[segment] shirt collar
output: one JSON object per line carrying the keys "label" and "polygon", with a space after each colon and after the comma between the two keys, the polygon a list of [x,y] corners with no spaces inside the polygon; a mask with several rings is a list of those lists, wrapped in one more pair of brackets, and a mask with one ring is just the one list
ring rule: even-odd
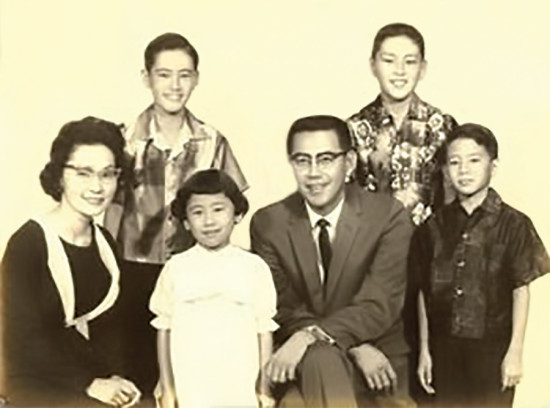
{"label": "shirt collar", "polygon": [[187,143],[193,136],[189,123],[187,115],[184,114],[184,118],[182,126],[180,129],[175,149],[167,144],[165,139],[157,122],[154,112],[149,123],[149,139],[151,139],[154,145],[161,150],[170,150],[170,154],[169,158],[175,157],[183,151],[185,143]]}
{"label": "shirt collar", "polygon": [[[492,188],[489,188],[486,198],[483,201],[480,206],[475,209],[474,212],[481,210],[490,214],[494,214],[499,212],[502,206],[502,200],[498,193]],[[456,198],[450,205],[453,211],[465,211],[462,207],[458,198]]]}
{"label": "shirt collar", "polygon": [[312,229],[316,227],[318,221],[323,218],[327,220],[330,224],[330,227],[333,228],[335,227],[337,223],[342,210],[343,205],[344,201],[344,196],[342,198],[335,208],[328,214],[325,216],[320,215],[313,210],[306,201],[304,201],[309,218],[311,227]]}

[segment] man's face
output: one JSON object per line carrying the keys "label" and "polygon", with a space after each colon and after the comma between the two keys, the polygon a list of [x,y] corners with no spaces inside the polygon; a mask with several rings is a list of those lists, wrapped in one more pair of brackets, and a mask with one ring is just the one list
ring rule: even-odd
{"label": "man's face", "polygon": [[155,61],[149,72],[144,72],[144,81],[153,94],[154,104],[156,108],[169,114],[173,114],[180,113],[185,106],[194,88],[198,82],[198,73],[195,69],[193,60],[187,53],[179,49],[174,50],[166,50],[162,51],[156,55]]}
{"label": "man's face", "polygon": [[371,62],[371,69],[374,75],[378,80],[382,94],[386,101],[390,102],[399,102],[408,99],[414,91],[418,82],[424,75],[426,62],[422,59],[419,48],[408,36],[398,36],[396,37],[388,37],[382,43],[375,57]]}
{"label": "man's face", "polygon": [[332,211],[343,197],[346,176],[355,168],[355,155],[353,151],[343,152],[335,130],[319,130],[317,131],[305,131],[295,134],[291,154],[289,158],[297,182],[298,190],[314,211],[321,215],[327,215]]}

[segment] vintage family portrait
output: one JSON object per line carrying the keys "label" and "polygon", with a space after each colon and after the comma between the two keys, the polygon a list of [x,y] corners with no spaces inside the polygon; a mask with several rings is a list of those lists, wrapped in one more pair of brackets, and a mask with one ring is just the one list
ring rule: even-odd
{"label": "vintage family portrait", "polygon": [[264,0],[144,1],[0,0],[0,111],[2,203],[0,237],[0,407],[261,407],[345,408],[368,407],[548,407],[550,255],[549,177],[550,91],[547,4],[541,0],[517,2],[479,1]]}

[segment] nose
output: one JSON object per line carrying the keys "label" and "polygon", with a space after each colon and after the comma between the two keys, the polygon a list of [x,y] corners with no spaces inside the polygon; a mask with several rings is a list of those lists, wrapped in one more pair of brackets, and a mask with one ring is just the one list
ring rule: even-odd
{"label": "nose", "polygon": [[204,223],[205,225],[209,225],[213,224],[214,220],[214,218],[212,212],[208,211],[207,210],[204,214]]}
{"label": "nose", "polygon": [[89,186],[91,191],[95,192],[99,192],[103,191],[104,185],[103,187],[103,182],[99,174],[95,173],[91,177]]}
{"label": "nose", "polygon": [[401,60],[396,60],[394,65],[395,73],[400,75],[404,75],[405,71],[405,61]]}
{"label": "nose", "polygon": [[461,163],[459,167],[459,173],[462,174],[468,173],[469,169],[469,167],[467,163]]}
{"label": "nose", "polygon": [[320,170],[318,164],[315,159],[313,159],[307,170],[307,175],[310,177],[315,177],[319,175],[320,174]]}
{"label": "nose", "polygon": [[171,88],[174,89],[180,89],[181,85],[181,80],[178,74],[176,74],[172,76],[171,84]]}

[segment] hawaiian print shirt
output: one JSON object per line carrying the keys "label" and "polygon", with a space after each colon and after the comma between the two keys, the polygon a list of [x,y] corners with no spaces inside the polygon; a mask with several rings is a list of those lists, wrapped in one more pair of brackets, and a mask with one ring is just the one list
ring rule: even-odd
{"label": "hawaiian print shirt", "polygon": [[414,234],[411,246],[410,257],[411,278],[424,292],[431,336],[450,336],[464,338],[509,340],[512,328],[513,302],[513,289],[526,285],[535,279],[550,272],[550,259],[530,219],[525,215],[506,204],[494,190],[490,189],[484,202],[470,214],[463,209],[458,200],[437,210]]}
{"label": "hawaiian print shirt", "polygon": [[410,211],[413,222],[417,225],[421,224],[431,213],[435,207],[442,203],[452,191],[443,186],[443,177],[436,155],[449,132],[456,126],[456,122],[452,116],[445,114],[413,95],[408,113],[400,129],[396,128],[393,118],[383,104],[380,95],[374,101],[349,118],[348,122],[358,155],[356,179],[367,190],[392,193]]}
{"label": "hawaiian print shirt", "polygon": [[163,138],[154,119],[153,108],[149,107],[138,118],[134,126],[128,129],[126,149],[133,169],[133,181],[124,187],[120,188],[111,206],[107,209],[105,217],[105,226],[116,239],[125,260],[150,263],[164,264],[171,255],[188,248],[194,242],[177,219],[172,216],[169,206],[181,186],[194,172],[210,168],[222,169],[233,178],[241,190],[245,190],[248,186],[226,138],[215,129],[199,120],[188,111],[180,135],[181,146],[172,150],[163,145]]}

